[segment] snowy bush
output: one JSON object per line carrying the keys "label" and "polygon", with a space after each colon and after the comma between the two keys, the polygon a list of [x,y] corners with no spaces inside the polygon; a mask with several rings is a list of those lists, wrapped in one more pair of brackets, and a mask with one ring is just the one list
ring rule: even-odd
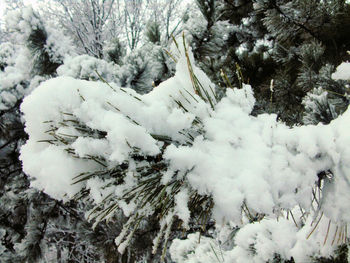
{"label": "snowy bush", "polygon": [[71,41],[60,31],[56,29],[52,26],[49,26],[41,20],[41,19],[31,6],[20,9],[15,10],[8,12],[5,18],[7,27],[12,30],[16,33],[16,38],[19,43],[24,43],[27,41],[35,41],[36,33],[42,32],[41,37],[45,38],[38,41],[45,41],[42,47],[48,54],[51,60],[57,62],[62,62],[63,58],[74,50]]}
{"label": "snowy bush", "polygon": [[302,103],[305,108],[303,119],[303,124],[317,124],[320,122],[324,124],[328,124],[339,115],[344,112],[349,104],[348,86],[346,81],[348,80],[350,76],[348,63],[344,62],[339,65],[333,74],[334,68],[329,65],[326,66],[321,69],[316,79],[320,84],[321,86],[313,89],[303,98]]}
{"label": "snowy bush", "polygon": [[58,76],[69,76],[77,79],[90,80],[98,80],[102,77],[105,81],[115,81],[115,75],[118,68],[115,64],[106,62],[105,60],[98,59],[94,57],[87,55],[81,55],[79,56],[69,57],[65,60],[63,65],[60,66],[57,70]]}
{"label": "snowy bush", "polygon": [[[350,150],[349,146],[350,111],[346,112],[328,125],[304,126],[291,128],[276,120],[275,114],[250,115],[255,102],[251,86],[245,85],[240,89],[228,89],[224,98],[218,101],[211,81],[194,63],[193,56],[184,43],[179,43],[179,56],[175,76],[163,82],[150,93],[142,96],[127,88],[123,89],[112,83],[94,82],[61,77],[46,81],[25,98],[21,108],[23,112],[29,139],[20,151],[24,171],[33,178],[32,186],[45,192],[56,199],[65,200],[79,196],[93,200],[96,207],[86,215],[97,223],[104,219],[112,220],[116,211],[121,211],[129,218],[115,242],[120,253],[124,252],[135,232],[152,215],[156,215],[160,224],[160,230],[154,241],[154,253],[163,239],[165,248],[174,222],[180,219],[182,229],[189,229],[197,218],[214,219],[218,230],[228,223],[241,227],[234,240],[236,246],[223,252],[223,262],[263,262],[273,259],[277,255],[287,259],[293,257],[296,262],[304,262],[307,257],[320,253],[326,256],[330,256],[336,244],[344,243],[348,236],[346,224],[350,217],[348,202],[350,198]],[[170,251],[174,259],[184,262],[208,262],[208,257],[191,261],[192,256],[180,257],[172,245]],[[210,246],[206,240],[203,244],[206,256]]]}
{"label": "snowy bush", "polygon": [[12,29],[16,31],[18,34],[16,35],[18,42],[22,42],[29,38],[33,30],[37,29],[41,27],[42,27],[42,22],[41,22],[39,17],[35,13],[32,7],[26,7],[24,8],[15,10],[8,12],[5,18],[6,23],[7,27]]}

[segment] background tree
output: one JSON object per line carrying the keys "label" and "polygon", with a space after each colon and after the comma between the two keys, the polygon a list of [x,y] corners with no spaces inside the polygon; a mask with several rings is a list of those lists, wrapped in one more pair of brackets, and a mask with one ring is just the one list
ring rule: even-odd
{"label": "background tree", "polygon": [[[282,118],[290,123],[300,122],[302,114],[301,100],[307,92],[320,86],[327,90],[344,94],[344,90],[330,80],[329,65],[326,69],[326,63],[335,66],[340,64],[343,59],[348,57],[346,52],[350,47],[349,30],[348,26],[350,22],[348,14],[349,10],[349,4],[344,1],[335,0],[327,1],[301,1],[257,1],[254,6],[257,13],[263,13],[264,17],[262,20],[274,42],[272,51],[272,55],[275,62],[279,67],[271,76],[274,80],[274,100],[277,110]],[[266,93],[265,99],[266,101],[268,96]]]}
{"label": "background tree", "polygon": [[149,20],[154,22],[154,23],[158,24],[160,31],[161,36],[164,40],[164,42],[168,42],[172,37],[178,35],[181,25],[186,21],[184,16],[187,12],[182,9],[183,0],[172,0],[166,1],[154,0],[150,0],[150,8],[151,12],[149,16]]}
{"label": "background tree", "polygon": [[149,3],[148,1],[137,0],[133,0],[129,1],[128,0],[124,0],[123,4],[124,4],[123,16],[124,20],[123,22],[126,37],[128,45],[130,50],[134,50],[137,46],[140,40],[141,36],[144,26],[144,21],[146,21],[146,17]]}
{"label": "background tree", "polygon": [[117,3],[113,0],[71,1],[65,0],[63,1],[55,1],[49,4],[51,5],[45,4],[46,8],[44,6],[45,14],[56,19],[53,21],[67,33],[74,41],[78,45],[80,53],[84,53],[99,58],[103,58],[103,48],[105,40],[118,35],[118,25],[120,22],[114,14]]}

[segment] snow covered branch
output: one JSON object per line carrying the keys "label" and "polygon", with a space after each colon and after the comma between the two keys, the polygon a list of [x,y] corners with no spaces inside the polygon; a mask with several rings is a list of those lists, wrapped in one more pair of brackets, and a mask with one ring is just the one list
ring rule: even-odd
{"label": "snow covered branch", "polygon": [[[163,234],[166,243],[175,217],[182,221],[182,227],[187,229],[199,218],[214,219],[218,228],[228,223],[243,226],[236,238],[237,246],[228,257],[240,261],[245,254],[259,262],[270,259],[283,243],[273,237],[281,228],[292,236],[288,241],[289,252],[281,254],[287,259],[292,256],[300,263],[307,256],[326,250],[322,245],[326,234],[320,235],[324,221],[341,226],[341,241],[349,237],[345,229],[350,217],[348,206],[350,182],[350,138],[348,134],[350,126],[350,111],[346,112],[328,125],[289,127],[276,120],[275,114],[250,115],[255,102],[251,86],[245,85],[240,89],[228,89],[224,98],[218,102],[211,80],[195,65],[193,56],[186,43],[179,41],[177,47],[179,53],[175,76],[165,81],[148,94],[142,96],[130,89],[123,89],[112,83],[78,80],[68,77],[60,77],[46,81],[25,98],[21,108],[24,114],[29,139],[20,152],[24,171],[33,178],[32,186],[45,192],[54,198],[66,200],[79,196],[92,199],[96,206],[88,215],[97,221],[113,217],[114,212],[121,210],[129,219],[115,242],[122,253],[142,221],[156,214],[162,230],[155,243],[155,251]],[[254,228],[272,235],[270,246],[259,248],[259,233],[253,235]],[[249,247],[240,246],[239,240],[243,234],[255,240],[255,254],[248,255]],[[311,248],[303,247],[304,242],[315,242]],[[323,222],[309,228],[310,222],[316,220]],[[264,223],[259,224],[244,224],[262,219]],[[325,242],[329,253],[333,244]],[[277,224],[279,217],[290,217]]]}

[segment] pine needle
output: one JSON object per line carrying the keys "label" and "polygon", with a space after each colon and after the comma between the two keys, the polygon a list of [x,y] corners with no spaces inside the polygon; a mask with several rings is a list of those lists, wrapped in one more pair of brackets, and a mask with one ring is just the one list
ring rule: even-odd
{"label": "pine needle", "polygon": [[292,212],[291,210],[290,213],[292,217],[294,223],[297,228],[299,228],[297,223],[296,222],[296,221]]}
{"label": "pine needle", "polygon": [[218,256],[211,243],[208,244],[210,245],[212,252],[213,250],[213,252],[215,256],[219,263],[220,261],[220,260]]}
{"label": "pine needle", "polygon": [[180,52],[180,50],[177,42],[173,34],[171,36],[179,52]]}
{"label": "pine needle", "polygon": [[342,241],[343,230],[343,226],[341,226],[340,229],[338,237],[337,244],[341,243],[339,242]]}
{"label": "pine needle", "polygon": [[307,237],[306,239],[309,239],[310,237],[313,233],[317,227],[319,223],[323,216],[323,211],[319,219],[314,227]]}
{"label": "pine needle", "polygon": [[116,88],[115,90],[103,77],[99,74],[97,70],[95,70],[95,71],[98,76],[100,80],[106,84],[108,85],[106,86],[108,86],[115,92],[116,92]]}
{"label": "pine needle", "polygon": [[338,226],[337,224],[336,229],[334,235],[333,240],[331,244],[333,247],[333,245],[335,241],[338,230]]}
{"label": "pine needle", "polygon": [[177,63],[177,59],[170,53],[171,52],[166,49],[164,47],[163,49],[166,53],[174,62],[175,63]]}
{"label": "pine needle", "polygon": [[327,232],[324,240],[323,247],[325,245],[327,240],[330,228],[331,222],[331,220],[329,220],[328,227],[327,228]]}

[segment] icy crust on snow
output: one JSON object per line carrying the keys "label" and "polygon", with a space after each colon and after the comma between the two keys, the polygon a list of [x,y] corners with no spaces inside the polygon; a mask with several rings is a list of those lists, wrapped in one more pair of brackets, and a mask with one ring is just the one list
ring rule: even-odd
{"label": "icy crust on snow", "polygon": [[[170,163],[163,179],[165,185],[174,175],[185,180],[184,188],[176,195],[175,214],[187,224],[190,214],[186,205],[190,191],[197,190],[199,194],[212,196],[214,203],[212,216],[219,225],[229,221],[241,226],[243,202],[252,212],[264,214],[275,222],[277,232],[286,224],[285,233],[299,235],[292,226],[293,221],[278,224],[275,220],[282,209],[291,210],[298,206],[306,212],[313,212],[312,190],[318,179],[317,174],[322,171],[330,171],[332,175],[324,179],[324,186],[319,201],[324,217],[336,224],[347,223],[350,217],[348,201],[350,197],[350,138],[348,134],[350,127],[350,110],[328,125],[306,126],[290,128],[276,120],[276,115],[263,114],[256,117],[250,115],[255,101],[251,87],[245,84],[242,89],[227,90],[226,96],[213,107],[198,96],[194,90],[186,56],[181,56],[178,61],[175,76],[162,83],[147,95],[141,96],[131,89],[121,89],[115,84],[78,80],[68,77],[61,77],[46,81],[25,98],[22,107],[29,139],[20,151],[24,171],[35,179],[31,184],[57,199],[67,199],[84,187],[89,188],[96,202],[101,201],[105,193],[101,181],[87,181],[72,185],[72,179],[80,173],[100,169],[99,164],[90,160],[73,158],[66,150],[69,146],[78,157],[101,156],[111,168],[124,162],[129,162],[129,170],[122,185],[107,189],[118,198],[137,183],[134,162],[130,156],[134,148],[146,156],[157,156],[164,145],[155,139],[155,135],[169,136],[173,142],[166,147],[163,157]],[[91,129],[104,131],[106,135],[94,138],[78,137],[69,145],[53,145],[42,141],[53,139],[47,131],[67,120],[71,116]],[[188,59],[192,62],[193,72],[209,95],[214,86],[203,72],[193,65],[194,58],[190,52]],[[249,224],[240,230],[249,235],[261,230],[266,234],[265,228],[272,228],[270,221],[257,227]],[[73,127],[62,127],[54,131],[55,135],[68,134],[73,138],[79,134]],[[129,203],[121,202],[120,206],[126,215],[131,215],[136,206],[134,202]],[[282,242],[272,237],[269,247],[292,246],[286,241]],[[254,262],[261,262],[272,255],[270,249],[260,256]],[[189,132],[194,139],[189,145],[185,132]],[[237,260],[243,252],[232,251]],[[236,249],[248,250],[243,243]],[[316,250],[305,251],[300,255],[308,255]],[[237,242],[244,241],[237,234]],[[306,240],[306,234],[302,233],[301,239]],[[186,111],[179,107],[179,103],[185,107]],[[317,250],[322,242],[317,241]],[[149,213],[154,213],[149,206]]]}

